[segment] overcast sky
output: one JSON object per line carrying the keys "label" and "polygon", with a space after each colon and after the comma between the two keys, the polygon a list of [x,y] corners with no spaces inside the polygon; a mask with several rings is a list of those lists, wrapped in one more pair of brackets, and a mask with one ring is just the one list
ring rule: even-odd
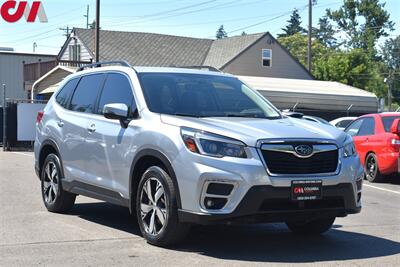
{"label": "overcast sky", "polygon": [[[275,37],[285,25],[295,7],[299,10],[305,28],[308,20],[307,7],[308,0],[146,0],[101,0],[101,28],[108,30],[137,31],[206,38],[213,38],[218,27],[223,24],[229,36],[238,35],[243,31],[251,33],[270,31]],[[28,23],[23,19],[16,23],[7,23],[0,19],[0,47],[13,47],[16,51],[25,52],[32,52],[34,41],[38,46],[35,52],[57,54],[65,39],[62,31],[58,28],[72,27],[86,27],[86,6],[90,5],[90,22],[94,20],[95,0],[48,0],[42,1],[48,18],[48,23]],[[319,17],[324,16],[326,8],[337,9],[343,1],[337,0],[318,0],[313,9],[313,25],[317,23]],[[400,0],[381,1],[386,3],[386,9],[390,12],[391,18],[395,23],[396,30],[390,33],[392,38],[400,33]]]}

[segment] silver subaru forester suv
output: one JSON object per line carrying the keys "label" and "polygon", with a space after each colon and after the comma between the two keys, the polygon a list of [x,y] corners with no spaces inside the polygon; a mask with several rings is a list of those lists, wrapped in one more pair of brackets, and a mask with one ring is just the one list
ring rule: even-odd
{"label": "silver subaru forester suv", "polygon": [[40,180],[43,200],[47,209],[52,212],[66,212],[73,207],[76,196],[83,195],[127,207],[136,215],[142,235],[151,244],[166,246],[182,240],[192,224],[283,222],[295,233],[318,234],[328,231],[336,218],[360,212],[363,171],[351,137],[335,127],[283,116],[275,107],[257,92],[233,76],[219,72],[179,68],[131,67],[125,62],[109,62],[90,65],[67,77],[37,118],[37,135],[35,143],[35,169]]}

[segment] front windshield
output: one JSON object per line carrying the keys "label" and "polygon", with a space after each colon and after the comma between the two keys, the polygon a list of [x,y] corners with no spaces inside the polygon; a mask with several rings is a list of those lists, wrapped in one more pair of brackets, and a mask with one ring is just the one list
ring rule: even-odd
{"label": "front windshield", "polygon": [[168,73],[140,73],[139,77],[144,94],[149,110],[156,113],[167,114],[182,116],[205,117],[241,117],[264,118],[280,118],[278,111],[268,102],[236,78],[223,76],[196,74]]}

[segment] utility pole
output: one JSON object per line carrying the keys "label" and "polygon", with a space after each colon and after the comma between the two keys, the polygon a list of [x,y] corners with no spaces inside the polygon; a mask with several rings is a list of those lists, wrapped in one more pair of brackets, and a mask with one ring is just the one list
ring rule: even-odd
{"label": "utility pole", "polygon": [[86,15],[83,16],[86,17],[86,28],[89,29],[89,5],[87,5],[87,10]]}
{"label": "utility pole", "polygon": [[6,110],[6,84],[4,84],[2,85],[3,89],[3,134],[3,151],[6,151],[7,135],[7,126],[6,117],[7,119]]}
{"label": "utility pole", "polygon": [[70,36],[70,33],[72,29],[71,30],[67,24],[67,27],[65,28],[60,28],[58,29],[65,32],[64,36],[66,36],[67,40]]}
{"label": "utility pole", "polygon": [[96,62],[99,62],[99,56],[100,52],[99,48],[100,44],[100,0],[96,0],[96,16],[95,33],[95,58]]}
{"label": "utility pole", "polygon": [[311,68],[312,68],[311,64],[312,60],[312,53],[311,49],[312,41],[311,37],[312,33],[312,5],[314,1],[313,0],[309,0],[308,13],[308,46],[307,57],[307,61],[308,71],[311,72]]}
{"label": "utility pole", "polygon": [[389,73],[388,77],[384,79],[384,82],[386,82],[388,86],[388,91],[387,95],[388,99],[388,110],[390,113],[392,106],[392,91],[393,75],[391,71],[389,71]]}

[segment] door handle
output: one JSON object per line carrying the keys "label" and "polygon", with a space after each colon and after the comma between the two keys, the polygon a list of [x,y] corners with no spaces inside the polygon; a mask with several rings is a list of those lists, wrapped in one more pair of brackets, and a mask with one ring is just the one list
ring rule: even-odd
{"label": "door handle", "polygon": [[64,122],[62,120],[58,120],[57,123],[57,124],[59,127],[63,127],[64,126]]}
{"label": "door handle", "polygon": [[90,133],[92,133],[96,131],[96,129],[95,124],[91,124],[87,129]]}

